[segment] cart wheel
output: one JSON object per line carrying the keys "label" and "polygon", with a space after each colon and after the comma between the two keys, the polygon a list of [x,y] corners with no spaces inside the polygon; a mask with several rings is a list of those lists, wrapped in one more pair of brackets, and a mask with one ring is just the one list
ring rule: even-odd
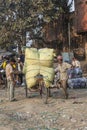
{"label": "cart wheel", "polygon": [[42,85],[41,88],[41,93],[40,94],[45,104],[47,104],[47,102],[49,94],[49,88],[46,88],[45,85]]}
{"label": "cart wheel", "polygon": [[49,93],[49,88],[46,88],[46,95],[45,104],[49,103],[46,101],[48,101]]}
{"label": "cart wheel", "polygon": [[5,78],[5,87],[7,90],[7,80]]}
{"label": "cart wheel", "polygon": [[25,85],[25,95],[27,99],[28,96],[27,85]]}
{"label": "cart wheel", "polygon": [[44,99],[44,103],[47,104],[48,102],[48,97],[49,93],[48,88],[45,88],[45,92]]}
{"label": "cart wheel", "polygon": [[48,97],[49,97],[53,96],[51,94],[51,90],[52,89],[48,88]]}

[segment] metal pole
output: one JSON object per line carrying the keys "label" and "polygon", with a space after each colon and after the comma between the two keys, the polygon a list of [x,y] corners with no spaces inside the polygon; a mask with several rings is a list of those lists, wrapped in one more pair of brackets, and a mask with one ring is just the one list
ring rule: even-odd
{"label": "metal pole", "polygon": [[68,39],[69,51],[69,60],[70,58],[70,49],[71,45],[70,36],[70,22],[68,22]]}
{"label": "metal pole", "polygon": [[68,39],[69,49],[69,53],[70,51],[71,44],[70,37],[70,22],[68,22]]}

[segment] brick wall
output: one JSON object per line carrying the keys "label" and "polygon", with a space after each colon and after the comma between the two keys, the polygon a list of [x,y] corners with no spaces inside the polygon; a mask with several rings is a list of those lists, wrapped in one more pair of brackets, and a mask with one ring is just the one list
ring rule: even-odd
{"label": "brick wall", "polygon": [[75,0],[75,4],[76,14],[76,28],[78,33],[87,32],[87,0]]}

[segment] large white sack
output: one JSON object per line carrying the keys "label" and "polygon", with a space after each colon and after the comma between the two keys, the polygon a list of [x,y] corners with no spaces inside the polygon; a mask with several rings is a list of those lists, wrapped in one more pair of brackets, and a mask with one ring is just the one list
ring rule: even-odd
{"label": "large white sack", "polygon": [[34,86],[35,84],[36,86],[37,81],[36,83],[37,79],[34,77],[40,73],[42,76],[43,74],[43,79],[46,87],[50,87],[50,85],[51,85],[54,78],[54,69],[52,68],[50,68],[42,66],[35,65],[31,65],[31,66],[26,67],[26,71],[27,69],[26,74],[26,79],[27,87],[30,88]]}
{"label": "large white sack", "polygon": [[54,77],[54,69],[53,68],[49,68],[47,67],[41,66],[40,70],[40,74],[43,75],[44,81],[46,87],[50,87],[51,83],[52,84]]}
{"label": "large white sack", "polygon": [[25,63],[28,65],[34,65],[38,64],[39,60],[39,56],[38,51],[36,48],[26,48],[25,53]]}
{"label": "large white sack", "polygon": [[40,65],[50,67],[52,67],[53,63],[54,53],[54,49],[44,48],[45,49],[40,49],[39,51],[39,55]]}
{"label": "large white sack", "polygon": [[35,77],[39,72],[40,74],[40,67],[37,65],[29,65],[31,66],[27,66],[26,69],[26,79],[27,87],[30,88],[34,86],[35,84],[36,86],[36,81]]}
{"label": "large white sack", "polygon": [[27,87],[29,88],[34,86],[35,84],[36,86],[36,79],[34,77],[39,73],[43,75],[44,79],[44,80],[46,87],[49,87],[53,80],[54,76],[54,69],[49,67],[52,67],[53,63],[54,51],[55,50],[46,48],[38,50],[35,48],[26,48],[25,55],[25,62],[23,70],[26,75],[26,79]]}
{"label": "large white sack", "polygon": [[27,88],[31,88],[36,85],[36,79],[34,77],[30,78],[26,77],[26,80]]}

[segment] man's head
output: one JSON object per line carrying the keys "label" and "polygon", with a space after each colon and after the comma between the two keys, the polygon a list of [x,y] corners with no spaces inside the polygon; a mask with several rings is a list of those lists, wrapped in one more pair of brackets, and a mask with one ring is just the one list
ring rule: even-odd
{"label": "man's head", "polygon": [[57,58],[58,62],[61,63],[62,63],[63,59],[63,58],[60,54]]}
{"label": "man's head", "polygon": [[74,61],[77,59],[74,57],[71,59]]}
{"label": "man's head", "polygon": [[10,59],[10,64],[13,65],[16,63],[15,59],[13,58]]}

